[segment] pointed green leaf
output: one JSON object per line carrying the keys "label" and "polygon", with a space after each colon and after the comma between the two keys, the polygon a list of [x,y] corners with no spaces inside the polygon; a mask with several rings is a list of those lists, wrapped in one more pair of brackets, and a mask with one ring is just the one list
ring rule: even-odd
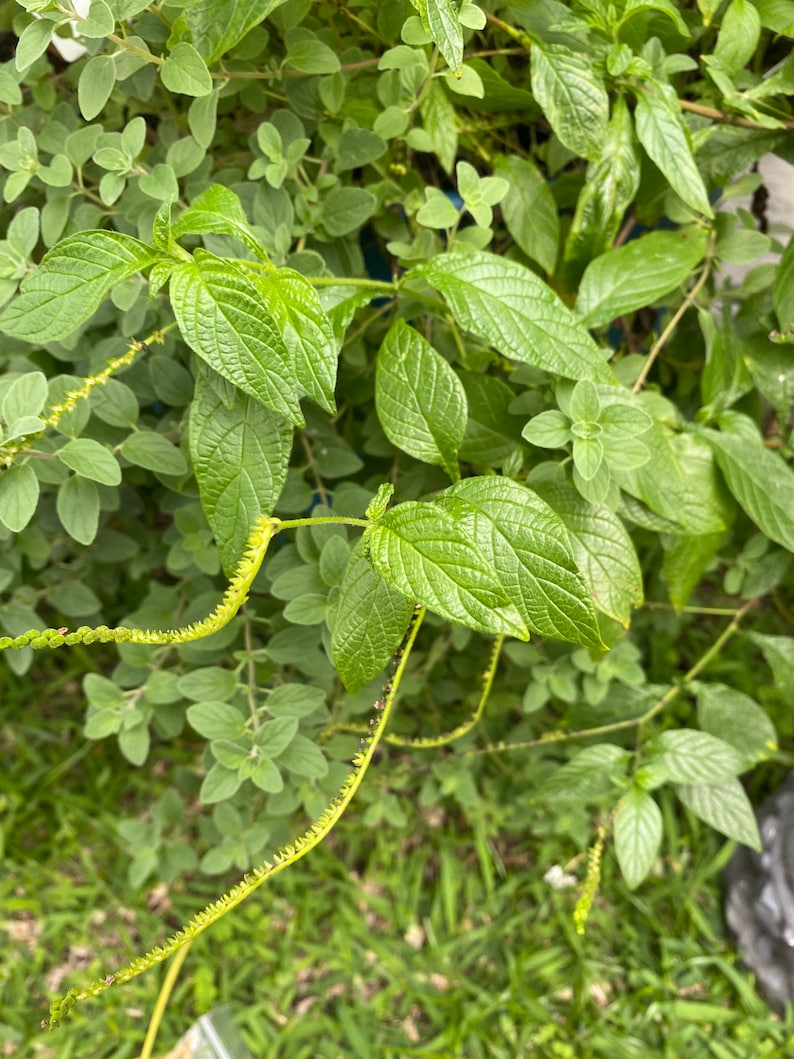
{"label": "pointed green leaf", "polygon": [[203,509],[215,536],[224,569],[230,574],[242,557],[250,531],[259,516],[271,514],[284,487],[292,444],[292,427],[285,419],[264,408],[249,396],[229,387],[229,403],[224,402],[202,373],[197,377],[195,394],[190,413],[189,444]]}
{"label": "pointed green leaf", "polygon": [[674,535],[664,535],[661,539],[664,552],[662,571],[666,582],[671,603],[679,610],[686,605],[693,590],[717,554],[724,539],[724,533],[717,532],[706,534],[684,536]]}
{"label": "pointed green leaf", "polygon": [[46,51],[54,31],[56,24],[48,19],[36,19],[22,31],[17,42],[15,57],[15,66],[18,71],[24,71]]}
{"label": "pointed green leaf", "polygon": [[435,80],[430,83],[429,89],[421,103],[420,108],[424,129],[429,137],[431,148],[447,174],[451,174],[453,169],[457,152],[458,135],[455,109],[442,85]]}
{"label": "pointed green leaf", "polygon": [[565,764],[555,770],[543,783],[535,796],[544,801],[580,801],[600,795],[614,787],[625,772],[630,756],[628,751],[612,744],[598,744],[579,751]]}
{"label": "pointed green leaf", "polygon": [[331,652],[334,665],[348,691],[353,695],[386,666],[399,646],[411,616],[414,604],[395,589],[374,569],[360,541],[353,550],[344,573],[332,635]]}
{"label": "pointed green leaf", "polygon": [[2,472],[0,476],[0,523],[13,532],[21,532],[27,526],[34,514],[37,506],[40,492],[39,480],[28,462],[14,466]]}
{"label": "pointed green leaf", "polygon": [[440,494],[436,503],[453,518],[458,529],[477,546],[490,566],[495,569],[505,592],[531,631],[579,644],[601,646],[601,640],[589,590],[577,568],[564,523],[547,503],[525,486],[505,477],[485,476],[463,480]]}
{"label": "pointed green leaf", "polygon": [[508,181],[511,189],[499,206],[508,231],[521,249],[531,260],[535,261],[547,272],[554,271],[559,245],[559,224],[556,205],[546,180],[532,162],[514,155],[500,155],[495,159],[494,173]]}
{"label": "pointed green leaf", "polygon": [[633,786],[620,801],[614,819],[615,850],[623,877],[630,889],[636,888],[648,875],[659,853],[663,830],[662,815],[659,806],[648,792]]}
{"label": "pointed green leaf", "polygon": [[643,604],[643,588],[642,573],[632,540],[619,517],[606,506],[591,504],[581,498],[575,489],[563,485],[543,486],[538,492],[561,517],[569,533],[575,562],[587,585],[597,608],[628,628],[632,607]]}
{"label": "pointed green leaf", "polygon": [[697,228],[686,228],[675,231],[657,231],[610,251],[592,261],[585,270],[577,296],[576,311],[585,327],[599,327],[605,325],[621,315],[649,305],[684,284],[705,254],[707,238],[704,230]]}
{"label": "pointed green leaf", "polygon": [[317,404],[333,415],[336,409],[334,394],[338,359],[338,346],[331,322],[320,302],[317,292],[308,279],[292,269],[281,268],[265,276],[257,277],[256,284],[292,358],[296,381],[300,389]]}
{"label": "pointed green leaf", "polygon": [[756,427],[748,418],[731,412],[721,418],[721,431],[703,431],[714,452],[717,462],[730,491],[745,512],[767,536],[789,550],[794,552],[794,473],[779,454],[766,448]]}
{"label": "pointed green leaf", "polygon": [[269,260],[266,249],[251,228],[239,198],[233,191],[220,185],[215,184],[204,190],[176,220],[172,225],[171,234],[174,240],[188,234],[214,233],[230,235],[237,239],[263,261]]}
{"label": "pointed green leaf", "polygon": [[599,157],[604,140],[609,119],[609,99],[603,82],[589,54],[574,52],[561,45],[542,45],[534,43],[531,55],[531,80],[532,92],[560,141],[573,152],[592,161]]}
{"label": "pointed green leaf", "polygon": [[765,760],[778,749],[777,733],[765,710],[749,696],[726,685],[715,683],[698,683],[695,688],[698,704],[698,721],[702,730],[731,744],[741,753],[754,761]]}
{"label": "pointed green leaf", "polygon": [[389,511],[380,523],[366,531],[365,539],[373,566],[392,586],[412,601],[418,601],[446,619],[483,632],[511,634],[523,639],[529,638],[525,627],[501,585],[496,571],[461,525],[438,505],[419,502],[406,502]]}
{"label": "pointed green leaf", "polygon": [[762,845],[754,810],[741,783],[735,778],[718,783],[703,785],[677,785],[676,792],[683,804],[698,817],[725,836],[760,852]]}
{"label": "pointed green leaf", "polygon": [[750,766],[747,756],[722,739],[693,729],[682,728],[663,732],[654,742],[663,752],[660,758],[669,779],[674,783],[693,784],[705,784],[720,783],[747,770]]}
{"label": "pointed green leaf", "polygon": [[708,200],[708,194],[692,155],[687,133],[674,89],[670,86],[657,81],[647,82],[646,88],[637,92],[635,119],[637,136],[648,155],[661,171],[676,194],[693,209],[710,218],[714,215]]}
{"label": "pointed green leaf", "polygon": [[613,378],[604,353],[550,287],[528,269],[517,263],[486,252],[468,254],[440,254],[408,275],[423,276],[443,295],[460,325],[491,344],[504,355],[560,376],[577,380],[583,378],[609,383]]}
{"label": "pointed green leaf", "polygon": [[173,271],[170,282],[170,296],[180,330],[186,342],[210,367],[267,407],[298,425],[303,423],[288,351],[281,335],[267,310],[255,283],[242,268],[202,250],[196,250],[193,262],[178,265]]}
{"label": "pointed green leaf", "polygon": [[249,31],[265,19],[286,0],[196,0],[186,5],[174,28],[184,26],[191,35],[194,44],[208,64],[213,64],[236,45]]}
{"label": "pointed green leaf", "polygon": [[457,5],[451,0],[410,0],[414,7],[419,13],[423,27],[430,36],[451,69],[458,73],[463,63],[463,36]]}
{"label": "pointed green leaf", "polygon": [[43,343],[64,338],[92,316],[108,292],[115,284],[151,264],[155,260],[156,250],[135,238],[112,231],[97,230],[77,233],[61,241],[46,254],[38,268],[22,282],[19,295],[0,313],[0,330],[14,337],[22,338],[30,342]]}
{"label": "pointed green leaf", "polygon": [[441,464],[454,482],[459,476],[457,457],[466,426],[467,408],[465,392],[454,371],[421,335],[402,320],[398,320],[387,333],[378,355],[375,397],[378,417],[386,435],[394,445],[415,458],[431,464]]}

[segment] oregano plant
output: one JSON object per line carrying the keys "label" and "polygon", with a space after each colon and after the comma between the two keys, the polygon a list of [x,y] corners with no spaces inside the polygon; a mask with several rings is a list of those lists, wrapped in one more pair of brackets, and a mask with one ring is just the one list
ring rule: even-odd
{"label": "oregano plant", "polygon": [[[667,806],[690,812],[727,837],[758,848],[759,832],[741,776],[777,752],[776,716],[794,681],[790,562],[794,544],[794,478],[791,439],[794,243],[764,215],[762,160],[792,160],[792,2],[677,5],[661,0],[516,4],[434,0],[341,6],[326,0],[201,0],[159,5],[139,0],[23,0],[15,13],[16,57],[0,66],[0,169],[5,237],[0,246],[0,325],[5,373],[0,381],[0,651],[20,677],[36,652],[103,643],[83,685],[87,739],[115,738],[129,765],[145,768],[161,746],[182,737],[195,745],[195,784],[219,837],[200,862],[210,875],[236,867],[245,877],[165,943],[52,1004],[51,1026],[75,1004],[164,960],[327,837],[363,785],[379,745],[438,752],[428,803],[454,788],[464,809],[488,755],[522,754],[545,765],[533,796],[548,807],[592,802],[592,838],[574,920],[583,932],[606,858],[614,857],[627,886],[639,887],[660,860]],[[654,656],[654,616],[705,630],[680,670]],[[738,679],[723,660],[738,635],[767,667],[763,681]],[[58,60],[56,44],[74,33],[83,53],[74,63]],[[155,858],[130,858],[138,884],[157,870]],[[157,837],[179,814],[163,802],[155,815]]]}

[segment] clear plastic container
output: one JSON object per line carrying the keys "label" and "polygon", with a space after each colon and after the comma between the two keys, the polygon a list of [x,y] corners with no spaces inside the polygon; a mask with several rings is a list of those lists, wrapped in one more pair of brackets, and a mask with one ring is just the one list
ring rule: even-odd
{"label": "clear plastic container", "polygon": [[201,1016],[190,1028],[171,1051],[161,1059],[254,1059],[244,1043],[235,1022],[231,1008],[224,1006]]}

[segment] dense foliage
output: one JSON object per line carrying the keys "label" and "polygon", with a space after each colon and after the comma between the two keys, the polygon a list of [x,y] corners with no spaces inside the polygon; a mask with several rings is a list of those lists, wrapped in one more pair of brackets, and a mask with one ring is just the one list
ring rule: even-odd
{"label": "dense foliage", "polygon": [[[436,752],[417,795],[425,808],[451,800],[473,814],[485,755],[511,752],[537,771],[538,813],[592,802],[591,849],[575,922],[583,930],[605,850],[613,848],[627,885],[637,887],[654,867],[662,841],[665,792],[725,836],[757,846],[757,825],[740,776],[777,750],[776,712],[794,685],[790,561],[794,545],[794,474],[789,466],[794,326],[794,243],[766,229],[759,158],[791,155],[794,3],[777,0],[496,3],[269,0],[93,0],[84,13],[53,0],[3,6],[19,43],[0,71],[0,153],[6,237],[0,248],[3,347],[0,647],[16,675],[28,673],[34,650],[107,643],[83,685],[89,739],[115,738],[129,764],[145,768],[178,739],[195,746],[194,789],[169,791],[144,819],[120,823],[133,881],[249,869],[252,874],[169,945],[86,990],[96,993],[161,959],[327,835],[359,788],[379,743]],[[667,610],[702,615],[708,634],[686,670],[661,665],[654,643],[669,631]],[[739,633],[770,669],[717,682],[704,671]],[[385,773],[361,823],[399,822],[403,764]],[[201,857],[181,829],[185,797],[204,803]],[[53,43],[75,29],[88,54],[63,63]],[[753,266],[732,284],[729,265]]]}

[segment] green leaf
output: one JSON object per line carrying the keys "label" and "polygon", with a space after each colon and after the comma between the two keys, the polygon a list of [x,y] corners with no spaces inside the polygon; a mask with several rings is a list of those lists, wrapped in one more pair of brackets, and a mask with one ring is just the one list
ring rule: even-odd
{"label": "green leaf", "polygon": [[772,671],[776,688],[789,706],[794,702],[794,639],[783,636],[778,636],[747,632],[746,636],[761,649],[765,659]]}
{"label": "green leaf", "polygon": [[577,380],[583,378],[606,382],[611,381],[612,375],[603,352],[560,299],[538,276],[517,263],[483,251],[469,254],[444,254],[413,270],[408,276],[423,276],[443,295],[460,325],[491,344],[504,355],[560,376]]}
{"label": "green leaf", "polygon": [[102,54],[91,57],[81,71],[78,82],[78,102],[81,113],[86,120],[90,121],[100,113],[108,101],[115,85],[116,77],[116,66],[112,57],[106,54]]}
{"label": "green leaf", "polygon": [[564,523],[547,503],[525,486],[505,477],[483,476],[464,480],[441,493],[435,503],[452,517],[458,530],[479,549],[489,566],[495,569],[504,591],[530,630],[539,634],[589,646],[602,646],[589,590],[577,568]]}
{"label": "green leaf", "polygon": [[193,45],[186,42],[179,42],[172,48],[160,70],[161,80],[165,88],[172,92],[197,97],[209,95],[213,88],[212,79],[205,61]]}
{"label": "green leaf", "polygon": [[679,612],[687,603],[693,590],[718,553],[725,536],[722,532],[686,536],[672,535],[663,535],[661,541],[664,551],[662,573],[667,584],[670,601]]}
{"label": "green leaf", "polygon": [[310,779],[320,779],[328,773],[329,768],[328,763],[320,748],[303,735],[297,734],[288,747],[279,757],[279,764],[283,766],[293,774]]}
{"label": "green leaf", "polygon": [[709,430],[702,432],[715,453],[716,460],[730,491],[745,512],[766,536],[794,552],[794,474],[779,454],[766,448],[757,429],[749,419],[736,413],[727,413],[720,421],[722,429],[718,432]]}
{"label": "green leaf", "polygon": [[579,751],[564,765],[555,770],[539,789],[535,797],[545,801],[582,801],[604,793],[617,785],[624,774],[630,757],[628,751],[612,744],[598,744]]}
{"label": "green leaf", "polygon": [[495,159],[494,172],[509,182],[510,190],[499,206],[508,231],[523,252],[532,260],[536,262],[548,273],[553,272],[557,258],[559,243],[559,223],[555,201],[547,182],[532,162],[514,155],[500,155]]}
{"label": "green leaf", "polygon": [[97,534],[100,505],[98,490],[94,482],[86,478],[75,475],[69,478],[59,487],[56,504],[57,513],[64,528],[69,535],[80,544],[90,545]]}
{"label": "green leaf", "polygon": [[121,470],[117,461],[111,452],[100,442],[86,438],[78,438],[69,442],[56,453],[60,461],[83,477],[110,486],[118,485],[121,481]]}
{"label": "green leaf", "polygon": [[626,22],[635,14],[652,11],[664,14],[673,22],[679,34],[687,39],[691,38],[691,33],[678,8],[671,0],[627,0],[623,10],[622,23]]}
{"label": "green leaf", "polygon": [[45,343],[66,337],[92,316],[108,292],[115,284],[151,264],[155,258],[155,250],[133,237],[110,231],[97,230],[77,233],[61,241],[46,254],[38,268],[22,282],[19,295],[0,313],[0,329],[9,335],[37,343]]}
{"label": "green leaf", "polygon": [[247,769],[241,770],[258,788],[268,793],[277,793],[283,789],[283,779],[280,772],[271,759],[265,756],[251,759]]}
{"label": "green leaf", "polygon": [[774,291],[774,305],[781,331],[794,329],[794,239],[790,239],[787,244],[782,256],[775,278]]}
{"label": "green leaf", "polygon": [[259,747],[271,758],[279,757],[288,747],[297,733],[299,724],[298,718],[291,716],[282,716],[267,722],[256,731],[254,742]]}
{"label": "green leaf", "polygon": [[194,98],[188,110],[188,126],[193,137],[200,147],[206,150],[211,146],[215,134],[217,118],[217,108],[219,93],[219,89],[215,89],[211,94]]}
{"label": "green leaf", "polygon": [[650,457],[649,461],[632,470],[612,468],[613,477],[622,488],[643,502],[654,512],[678,526],[685,535],[697,535],[725,531],[724,509],[715,464],[711,453],[701,437],[682,433],[675,433],[656,419],[651,429],[643,434],[642,441],[647,447]]}
{"label": "green leaf", "polygon": [[427,187],[425,191],[426,201],[416,213],[416,221],[426,227],[439,229],[452,228],[460,220],[460,211],[445,193],[434,187]]}
{"label": "green leaf", "polygon": [[658,805],[649,792],[633,786],[621,799],[616,811],[613,824],[616,854],[620,868],[626,883],[630,889],[636,888],[648,875],[659,853],[663,831],[662,813]]}
{"label": "green leaf", "polygon": [[301,391],[332,415],[336,410],[334,394],[338,359],[338,346],[331,322],[320,301],[317,292],[308,279],[292,269],[281,268],[257,279],[257,286],[292,359],[296,381]]}
{"label": "green leaf", "polygon": [[306,38],[293,41],[287,50],[286,62],[297,70],[307,74],[334,74],[340,69],[340,60],[335,51],[326,44],[315,38]]}
{"label": "green leaf", "polygon": [[327,234],[335,238],[347,235],[361,227],[374,212],[377,205],[377,199],[371,192],[363,188],[351,187],[334,187],[323,201],[322,212],[322,222]]}
{"label": "green leaf", "polygon": [[365,539],[373,566],[391,585],[411,601],[418,601],[446,619],[483,632],[511,634],[526,640],[528,633],[499,581],[497,573],[461,525],[440,506],[428,503],[406,502],[389,511],[380,523],[367,529]]}
{"label": "green leaf", "polygon": [[460,371],[459,377],[466,393],[469,416],[460,453],[462,459],[482,467],[496,467],[515,450],[520,443],[521,417],[510,413],[510,406],[515,396],[513,391],[498,377],[474,372]]}
{"label": "green leaf", "polygon": [[229,403],[222,400],[215,388],[207,383],[203,373],[197,376],[195,394],[190,413],[189,439],[191,456],[204,511],[215,536],[224,569],[229,574],[242,557],[250,531],[259,516],[272,514],[285,483],[292,444],[293,429],[286,420],[263,407],[251,397],[229,387]]}
{"label": "green leaf", "polygon": [[736,778],[718,783],[703,785],[680,785],[676,787],[676,793],[683,804],[698,817],[725,836],[740,842],[758,851],[763,848],[754,811],[741,783]]}
{"label": "green leaf", "polygon": [[749,696],[731,687],[716,683],[698,683],[695,688],[698,704],[698,722],[701,729],[729,743],[754,762],[768,759],[779,747],[775,728],[764,709]]}
{"label": "green leaf", "polygon": [[577,296],[576,311],[585,327],[599,327],[605,325],[621,315],[649,305],[684,284],[705,254],[707,238],[705,231],[698,228],[686,228],[675,231],[658,231],[611,250],[592,261],[585,270]]}
{"label": "green leaf", "polygon": [[708,200],[707,190],[693,158],[685,125],[679,108],[675,92],[670,86],[658,81],[647,81],[645,89],[636,92],[635,120],[637,136],[648,155],[661,171],[676,194],[690,207],[710,218],[714,215]]}
{"label": "green leaf", "polygon": [[375,398],[378,417],[386,435],[394,445],[415,458],[431,464],[441,464],[454,482],[459,476],[457,456],[466,426],[467,406],[465,392],[455,372],[421,335],[402,320],[398,320],[389,330],[378,353]]}
{"label": "green leaf", "polygon": [[351,553],[340,588],[337,611],[332,633],[331,652],[334,665],[347,690],[353,694],[363,687],[386,666],[401,642],[413,610],[413,603],[395,589],[374,569],[360,541]]}
{"label": "green leaf", "polygon": [[721,68],[730,76],[737,74],[750,60],[755,54],[760,37],[761,21],[759,13],[754,3],[749,0],[731,0],[723,14],[716,46],[713,53]]}
{"label": "green leaf", "polygon": [[446,62],[455,73],[459,73],[463,60],[463,36],[457,8],[452,0],[421,0],[417,3],[411,0],[419,12],[423,23]]}
{"label": "green leaf", "polygon": [[181,333],[186,342],[210,367],[267,407],[298,425],[304,425],[287,348],[281,335],[269,314],[255,283],[240,267],[197,248],[192,262],[178,265],[173,271],[170,282],[170,297]]}
{"label": "green leaf", "polygon": [[18,39],[15,56],[15,66],[18,71],[25,71],[47,50],[56,25],[48,19],[41,18],[34,21],[24,28]]}
{"label": "green leaf", "polygon": [[437,81],[433,80],[420,105],[420,110],[424,129],[429,137],[431,148],[446,173],[451,174],[455,163],[458,139],[456,111],[444,89]]}
{"label": "green leaf", "polygon": [[281,684],[268,694],[267,701],[267,711],[272,716],[288,716],[300,719],[309,716],[318,710],[324,707],[326,696],[322,689],[315,687],[299,684]]}
{"label": "green leaf", "polygon": [[246,731],[246,721],[240,711],[233,706],[221,701],[205,701],[188,707],[186,713],[188,721],[193,729],[200,735],[209,740],[235,740],[245,735]]}
{"label": "green leaf", "polygon": [[242,784],[243,780],[237,771],[226,768],[219,763],[215,763],[204,778],[199,794],[200,800],[206,804],[213,804],[230,798],[235,794]]}
{"label": "green leaf", "polygon": [[42,372],[34,371],[23,374],[11,384],[2,402],[2,420],[5,424],[9,425],[26,416],[38,417],[47,401],[48,393],[48,385],[46,376]]}
{"label": "green leaf", "polygon": [[2,472],[0,476],[0,523],[13,532],[21,532],[28,525],[37,507],[40,491],[39,480],[28,462],[14,466]]}
{"label": "green leaf", "polygon": [[628,628],[632,606],[642,606],[644,600],[642,573],[633,542],[619,517],[606,506],[589,503],[581,498],[575,490],[567,486],[546,484],[539,487],[540,494],[561,517],[569,533],[575,561],[578,569],[587,584],[596,608]]}
{"label": "green leaf", "polygon": [[213,233],[230,235],[237,239],[261,260],[268,261],[268,255],[263,245],[250,226],[239,198],[233,191],[218,184],[213,184],[199,195],[172,225],[171,234],[174,239],[178,239],[187,234],[198,234]]}
{"label": "green leaf", "polygon": [[91,396],[91,411],[104,422],[112,426],[130,429],[136,426],[140,413],[138,402],[133,391],[125,384],[111,378],[101,386],[95,388]]}
{"label": "green leaf", "polygon": [[187,464],[181,452],[163,435],[151,430],[140,430],[129,435],[121,444],[120,451],[124,458],[135,465],[161,474],[178,476],[187,473]]}
{"label": "green leaf", "polygon": [[216,667],[204,667],[190,671],[178,679],[177,688],[181,695],[196,702],[213,699],[225,702],[229,700],[236,690],[237,682],[234,672]]}
{"label": "green leaf", "polygon": [[175,30],[184,25],[207,64],[213,64],[245,37],[248,32],[259,24],[281,5],[286,0],[196,0],[185,6],[175,25]]}
{"label": "green leaf", "polygon": [[747,770],[750,766],[747,756],[722,739],[693,729],[682,728],[662,732],[653,743],[663,752],[658,759],[663,766],[669,780],[675,783],[692,784],[705,784],[720,783]]}
{"label": "green leaf", "polygon": [[534,416],[525,426],[522,430],[522,435],[530,444],[543,448],[562,448],[572,440],[571,423],[567,415],[556,409],[549,409]]}
{"label": "green leaf", "polygon": [[105,0],[91,0],[87,17],[79,22],[79,33],[83,36],[89,38],[103,38],[112,33],[115,27],[115,20],[113,14]]}
{"label": "green leaf", "polygon": [[606,134],[609,117],[609,100],[602,78],[598,76],[592,58],[589,54],[574,52],[559,44],[541,45],[535,42],[531,55],[531,80],[532,92],[561,143],[577,154],[589,160],[595,160],[599,158]]}

